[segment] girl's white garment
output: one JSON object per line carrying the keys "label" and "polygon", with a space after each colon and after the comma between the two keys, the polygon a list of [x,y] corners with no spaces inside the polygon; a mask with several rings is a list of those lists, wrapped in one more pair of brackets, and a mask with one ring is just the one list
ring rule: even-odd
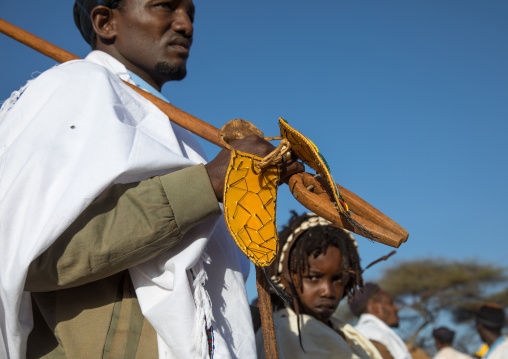
{"label": "girl's white garment", "polygon": [[[123,65],[105,53],[94,51],[84,60],[73,61],[53,68],[29,83],[20,95],[12,96],[0,113],[0,357],[24,357],[27,337],[32,327],[30,294],[23,291],[27,269],[32,260],[44,251],[104,189],[115,183],[125,183],[143,180],[156,175],[162,175],[205,161],[205,155],[193,136],[185,130],[169,122],[167,117],[148,101],[121,82],[118,77],[129,81],[129,75]],[[202,348],[193,335],[202,329],[195,329],[195,323],[204,323],[197,312],[190,269],[205,269],[200,278],[208,277],[198,299],[204,304],[201,313],[206,312],[207,295],[211,297],[216,358],[255,358],[256,354],[241,262],[245,260],[228,234],[223,219],[219,217],[193,227],[176,246],[152,260],[129,269],[143,313],[158,333],[160,358],[182,358],[207,357],[208,353],[195,354]],[[201,261],[205,249],[211,260],[209,265]]]}
{"label": "girl's white garment", "polygon": [[366,313],[361,315],[355,329],[357,330],[367,338],[370,340],[376,341],[384,345],[393,357],[395,359],[410,359],[412,358],[405,344],[395,331],[378,318],[373,315]]}
{"label": "girl's white garment", "polygon": [[[382,359],[380,354],[371,342],[360,334],[351,326],[334,317],[330,319],[334,329],[311,316],[304,314],[300,314],[301,320],[300,332],[303,349],[300,344],[298,333],[298,317],[293,310],[286,308],[274,313],[274,324],[278,347],[278,354],[280,359],[328,359],[332,358],[349,359]],[[256,341],[259,355],[259,359],[265,359],[263,337],[261,328],[256,334]],[[340,330],[344,337],[343,337],[335,330]]]}

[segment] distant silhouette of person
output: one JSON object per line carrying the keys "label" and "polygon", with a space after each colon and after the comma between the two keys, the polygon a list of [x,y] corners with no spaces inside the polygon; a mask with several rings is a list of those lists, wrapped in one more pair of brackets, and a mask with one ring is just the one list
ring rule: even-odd
{"label": "distant silhouette of person", "polygon": [[488,303],[481,306],[476,316],[476,328],[481,338],[489,347],[489,349],[483,358],[490,359],[508,359],[508,337],[502,335],[501,330],[505,323],[506,319],[504,309],[499,305],[492,303]]}
{"label": "distant silhouette of person", "polygon": [[456,350],[452,347],[452,343],[455,335],[455,332],[445,327],[440,327],[432,331],[435,342],[435,344],[438,350],[437,354],[432,359],[471,359],[471,357]]}

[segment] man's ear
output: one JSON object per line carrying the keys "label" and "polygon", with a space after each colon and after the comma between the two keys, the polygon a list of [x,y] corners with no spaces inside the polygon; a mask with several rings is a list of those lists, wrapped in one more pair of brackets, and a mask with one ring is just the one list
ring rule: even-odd
{"label": "man's ear", "polygon": [[376,301],[371,299],[368,303],[366,308],[366,312],[373,315],[377,317],[379,317],[380,313],[380,303],[379,303]]}
{"label": "man's ear", "polygon": [[92,9],[90,16],[92,21],[93,27],[97,37],[97,43],[101,42],[109,43],[113,42],[117,34],[115,24],[115,20],[113,14],[113,9],[105,6],[99,5]]}

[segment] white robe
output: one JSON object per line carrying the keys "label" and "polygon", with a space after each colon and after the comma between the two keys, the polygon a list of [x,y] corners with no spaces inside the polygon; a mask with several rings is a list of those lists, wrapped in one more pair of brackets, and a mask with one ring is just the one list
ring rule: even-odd
{"label": "white robe", "polygon": [[472,359],[472,357],[463,353],[460,352],[449,346],[448,346],[439,350],[433,358],[434,359]]}
{"label": "white robe", "polygon": [[[44,251],[104,189],[113,184],[133,182],[168,173],[205,161],[205,154],[191,134],[170,122],[160,110],[122,83],[119,78],[129,80],[129,75],[123,65],[105,53],[94,51],[84,60],[72,61],[46,71],[6,102],[0,112],[0,357],[24,357],[27,337],[32,327],[30,295],[23,290],[27,269],[32,260]],[[205,358],[208,354],[196,339],[196,334],[204,334],[203,311],[208,308],[207,293],[212,297],[215,358],[256,358],[255,346],[241,262],[245,260],[240,254],[226,230],[222,216],[193,227],[176,246],[150,261],[129,269],[143,313],[158,333],[160,358]],[[204,285],[190,283],[188,273],[192,267],[195,274],[204,268],[200,276],[201,283],[208,276]],[[200,259],[206,248],[212,264],[206,264]]]}
{"label": "white robe", "polygon": [[[277,341],[278,353],[279,359],[329,359],[333,358],[342,359],[383,359],[372,343],[355,330],[352,326],[339,320],[338,318],[332,317],[331,320],[334,330],[322,322],[309,315],[302,314],[301,326],[300,328],[303,350],[299,343],[297,316],[291,309],[285,308],[274,313],[274,324]],[[263,335],[261,328],[256,334],[256,340],[258,351],[259,359],[265,359]],[[335,330],[339,330],[345,335],[345,339]]]}
{"label": "white robe", "polygon": [[508,359],[508,337],[504,336],[504,341],[503,341],[499,344],[493,348],[493,350],[489,352],[487,352],[487,356],[484,357],[487,359]]}
{"label": "white robe", "polygon": [[370,340],[377,341],[386,347],[394,359],[411,359],[411,356],[405,344],[395,331],[378,318],[371,314],[364,313],[360,317],[355,329]]}

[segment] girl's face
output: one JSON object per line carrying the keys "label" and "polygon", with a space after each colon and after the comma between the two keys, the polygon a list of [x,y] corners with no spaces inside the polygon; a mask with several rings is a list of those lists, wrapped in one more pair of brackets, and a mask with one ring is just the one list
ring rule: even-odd
{"label": "girl's face", "polygon": [[[310,315],[328,325],[330,319],[344,295],[344,290],[348,280],[348,275],[342,274],[342,256],[340,250],[333,246],[329,246],[325,254],[321,254],[315,258],[312,254],[308,259],[309,267],[307,272],[302,273],[302,289],[300,292],[300,286],[296,284],[296,289],[303,307],[303,313]],[[297,284],[297,276],[293,273],[293,282]]]}

